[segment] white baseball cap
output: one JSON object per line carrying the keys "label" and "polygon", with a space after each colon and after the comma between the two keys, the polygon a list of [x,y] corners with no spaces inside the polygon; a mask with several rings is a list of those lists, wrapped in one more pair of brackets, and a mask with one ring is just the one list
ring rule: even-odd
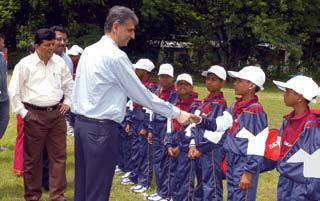
{"label": "white baseball cap", "polygon": [[137,64],[133,64],[134,68],[136,69],[140,69],[145,70],[149,72],[151,72],[155,67],[155,66],[152,61],[149,60],[149,59],[141,58],[143,59],[139,59],[136,63]]}
{"label": "white baseball cap", "polygon": [[226,76],[226,72],[224,68],[218,65],[213,65],[215,66],[212,66],[208,69],[210,70],[204,71],[202,72],[201,75],[206,77],[208,73],[212,73],[214,74],[223,80],[226,80],[227,74]]}
{"label": "white baseball cap", "polygon": [[286,82],[275,81],[275,79],[273,82],[279,89],[284,91],[287,89],[291,89],[295,91],[297,93],[301,95],[307,100],[313,103],[316,103],[316,99],[318,95],[319,97],[319,88],[315,81],[313,81],[313,79],[309,77],[301,75],[299,75],[290,79]]}
{"label": "white baseball cap", "polygon": [[172,65],[167,63],[163,64],[160,65],[158,75],[168,75],[172,77],[174,77],[174,69]]}
{"label": "white baseball cap", "polygon": [[179,75],[178,76],[176,80],[176,83],[183,80],[184,81],[188,82],[190,85],[193,85],[193,81],[191,75],[189,74],[184,73]]}
{"label": "white baseball cap", "polygon": [[72,55],[77,56],[82,54],[83,53],[83,49],[81,47],[77,45],[73,45],[68,51],[67,49],[67,54],[70,55]]}
{"label": "white baseball cap", "polygon": [[228,71],[228,75],[231,77],[247,80],[253,83],[260,88],[261,91],[264,90],[263,85],[265,82],[265,74],[263,70],[259,67],[253,66],[247,66],[243,68],[238,72],[234,71]]}

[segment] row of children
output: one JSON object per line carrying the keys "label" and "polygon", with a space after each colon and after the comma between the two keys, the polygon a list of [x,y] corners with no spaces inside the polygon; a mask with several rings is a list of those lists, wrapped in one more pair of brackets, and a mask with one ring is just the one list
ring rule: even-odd
{"label": "row of children", "polygon": [[[279,157],[277,162],[270,162],[265,157],[266,142],[269,134],[267,115],[259,101],[256,93],[263,90],[263,86],[265,82],[265,74],[261,68],[253,66],[247,66],[238,72],[228,71],[229,76],[235,78],[234,89],[237,97],[235,103],[228,108],[222,90],[227,78],[227,73],[222,66],[214,66],[201,74],[206,77],[206,86],[209,93],[203,100],[199,100],[193,89],[193,80],[189,74],[180,74],[173,85],[174,70],[171,64],[161,64],[159,71],[159,84],[150,81],[150,74],[155,65],[148,59],[141,59],[134,65],[136,74],[144,85],[162,99],[171,103],[183,110],[195,114],[190,117],[191,125],[180,125],[177,121],[166,118],[149,110],[131,101],[128,102],[127,116],[122,126],[121,145],[121,158],[119,164],[120,169],[125,173],[121,178],[121,183],[125,185],[136,185],[131,188],[133,192],[142,193],[151,187],[153,171],[155,171],[156,186],[156,193],[148,196],[149,200],[157,201],[162,200],[185,201],[189,200],[202,201],[223,200],[223,178],[227,179],[228,201],[256,200],[256,195],[259,175],[263,170],[277,168],[280,174],[278,186],[278,200],[320,200],[320,175],[316,168],[320,166],[320,122],[315,114],[313,114],[308,106],[309,102],[314,102],[319,94],[319,89],[317,85],[311,78],[304,76],[297,76],[286,82],[273,81],[284,92],[284,101],[286,105],[293,108],[292,112],[285,116],[278,137]],[[225,174],[221,165],[225,160],[227,169]]]}

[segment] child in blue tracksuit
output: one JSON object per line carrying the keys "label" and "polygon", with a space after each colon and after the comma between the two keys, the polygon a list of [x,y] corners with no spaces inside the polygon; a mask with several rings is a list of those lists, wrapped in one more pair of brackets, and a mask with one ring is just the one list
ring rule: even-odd
{"label": "child in blue tracksuit", "polygon": [[280,89],[285,91],[284,96],[284,101],[286,106],[294,108],[292,112],[285,116],[280,132],[281,139],[280,146],[280,157],[277,168],[280,174],[278,185],[278,193],[277,195],[278,201],[313,201],[320,200],[320,175],[319,171],[320,165],[320,121],[310,110],[308,106],[309,102],[314,102],[319,94],[319,90],[318,86],[311,78],[304,76],[295,76],[285,83],[284,82],[274,81],[274,82]]}
{"label": "child in blue tracksuit", "polygon": [[[166,176],[163,171],[163,164],[164,164],[163,160],[167,154],[165,147],[163,143],[164,137],[166,135],[167,127],[167,118],[157,113],[152,113],[152,121],[149,128],[148,137],[151,144],[152,142],[153,156],[153,162],[155,174],[156,184],[156,193],[149,196],[148,199],[158,198],[165,197],[166,193],[162,187],[162,183]],[[160,65],[158,74],[159,78],[159,85],[157,89],[154,93],[163,100],[173,103],[176,99],[177,95],[173,81],[174,77],[174,70],[172,64],[164,64]]]}
{"label": "child in blue tracksuit", "polygon": [[[152,176],[152,166],[151,162],[152,156],[152,151],[151,147],[148,143],[147,138],[147,133],[146,129],[149,127],[150,119],[149,115],[143,107],[137,103],[133,103],[133,110],[131,113],[131,117],[127,119],[131,126],[131,157],[132,165],[133,169],[128,179],[123,180],[121,184],[138,184],[131,189],[131,190],[135,192],[142,192],[146,190],[151,186]],[[140,59],[135,65],[134,63],[135,72],[145,87],[149,89],[153,93],[157,87],[157,85],[149,79],[151,71],[154,69],[154,64],[150,60],[146,59]]]}
{"label": "child in blue tracksuit", "polygon": [[[223,150],[224,132],[213,132],[197,127],[193,127],[191,130],[194,141],[194,146],[191,142],[189,153],[190,159],[196,159],[196,164],[197,184],[198,184],[194,194],[194,201],[209,201],[216,200],[223,201],[223,186],[222,182],[223,178],[223,173],[220,165],[225,155]],[[215,119],[219,116],[223,115],[223,113],[227,108],[227,104],[220,89],[224,86],[226,78],[226,72],[223,67],[215,65],[211,67],[208,71],[204,71],[201,75],[206,76],[206,86],[209,94],[202,102],[199,108],[200,115],[204,115],[209,119]],[[180,188],[178,195],[182,195],[177,200],[192,200],[192,195],[188,188]]]}
{"label": "child in blue tracksuit", "polygon": [[[164,157],[164,161],[166,161],[164,168],[165,175],[167,175],[163,181],[162,187],[166,193],[165,196],[161,200],[172,198],[174,199],[178,188],[177,178],[179,178],[178,173],[181,166],[181,160],[180,162],[181,155],[187,154],[183,145],[188,144],[187,140],[184,136],[185,134],[184,129],[186,128],[175,120],[171,121],[172,120],[168,119],[167,133],[164,139],[164,143],[167,149],[167,154],[165,159]],[[192,111],[192,106],[197,98],[197,94],[193,92],[193,82],[191,76],[188,74],[182,74],[177,77],[176,84],[176,88],[178,96],[175,102],[175,106],[185,111]]]}
{"label": "child in blue tracksuit", "polygon": [[[232,122],[232,126],[227,132],[223,146],[226,153],[227,167],[226,180],[227,178],[228,201],[240,201],[245,200],[252,201],[256,200],[256,194],[259,175],[264,159],[265,144],[269,131],[268,132],[267,116],[255,93],[263,89],[263,85],[265,81],[265,75],[261,68],[253,66],[246,66],[238,72],[232,71],[228,71],[229,76],[236,78],[236,80],[234,84],[235,94],[239,96],[234,104],[229,110],[231,117],[228,112],[224,112],[223,115],[218,117],[213,121],[203,117],[199,126],[206,129],[218,132],[222,132],[226,130],[230,127],[230,122]],[[197,122],[200,120],[198,119],[193,122]]]}
{"label": "child in blue tracksuit", "polygon": [[119,123],[120,137],[120,148],[119,146],[120,151],[119,164],[118,162],[119,169],[125,174],[120,178],[127,178],[132,170],[131,157],[131,149],[130,132],[125,129],[127,129],[128,119],[129,118],[130,118],[132,110],[133,110],[133,105],[131,100],[130,99],[127,103],[126,108],[126,114],[124,119],[122,123],[120,125]]}

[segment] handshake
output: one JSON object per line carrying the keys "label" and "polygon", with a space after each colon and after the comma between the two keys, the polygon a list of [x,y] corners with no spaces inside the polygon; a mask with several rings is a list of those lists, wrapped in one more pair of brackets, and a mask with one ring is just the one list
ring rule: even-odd
{"label": "handshake", "polygon": [[[224,111],[222,116],[218,116],[215,120],[216,126],[216,130],[214,131],[223,132],[228,129],[233,125],[233,118],[231,114],[227,111]],[[197,123],[195,124],[201,123],[203,117],[193,114],[183,111],[181,111],[179,117],[178,115],[177,121],[181,124],[186,125],[192,123]]]}

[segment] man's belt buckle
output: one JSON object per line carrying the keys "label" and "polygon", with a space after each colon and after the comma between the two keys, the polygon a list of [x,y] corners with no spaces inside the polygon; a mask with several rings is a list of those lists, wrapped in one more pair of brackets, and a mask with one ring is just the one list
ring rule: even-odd
{"label": "man's belt buckle", "polygon": [[50,107],[46,108],[46,111],[49,112],[53,111],[53,107]]}

